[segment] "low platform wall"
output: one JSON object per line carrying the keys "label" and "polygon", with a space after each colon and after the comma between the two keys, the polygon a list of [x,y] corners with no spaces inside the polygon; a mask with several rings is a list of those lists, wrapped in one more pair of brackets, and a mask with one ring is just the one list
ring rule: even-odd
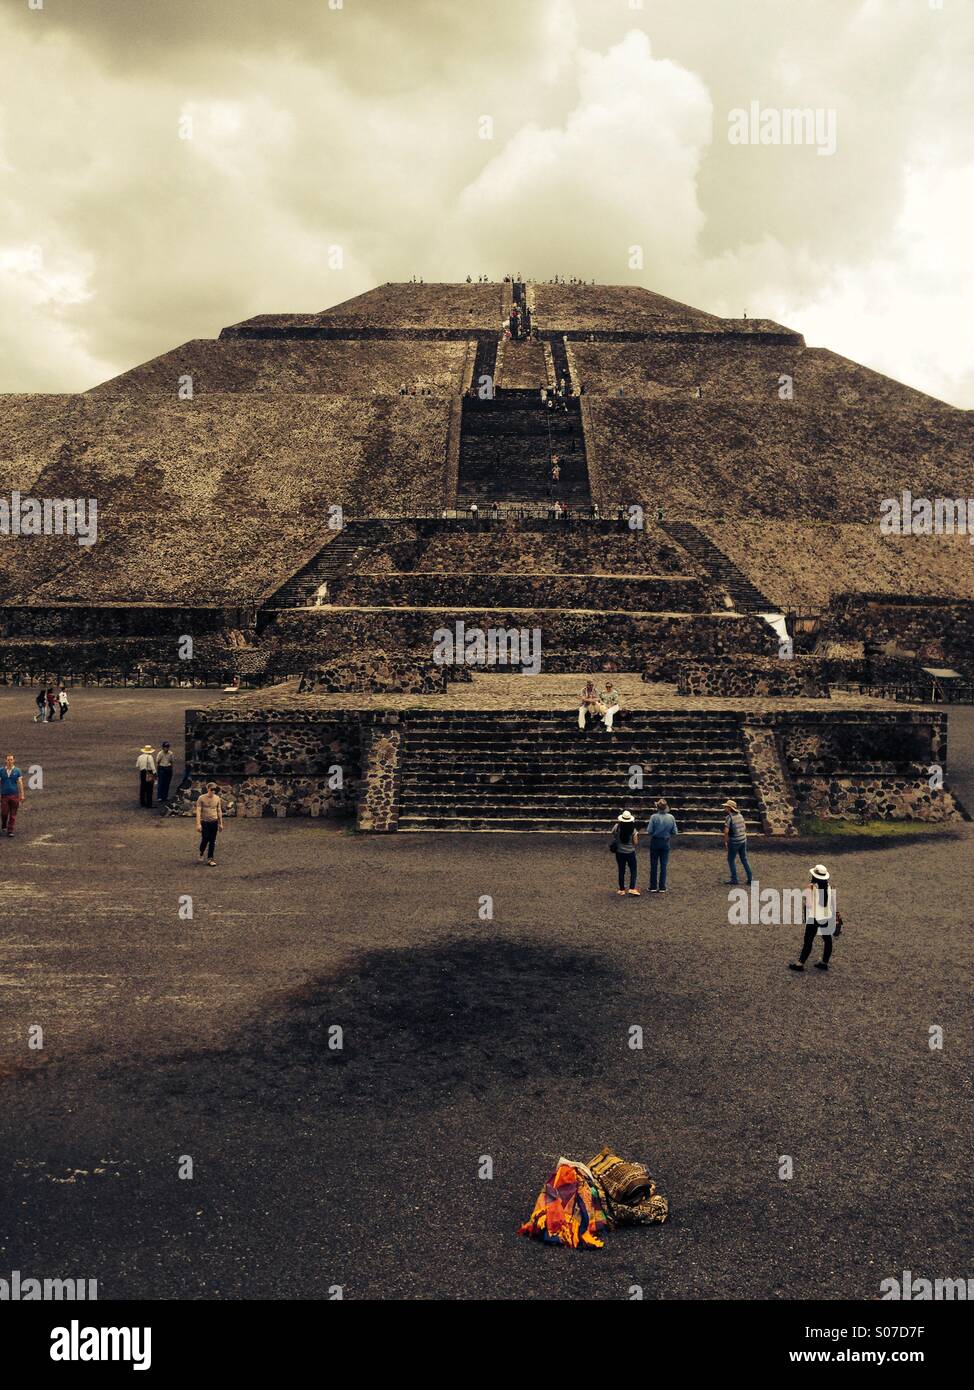
{"label": "low platform wall", "polygon": [[299,674],[327,660],[372,649],[430,660],[434,650],[434,634],[444,630],[454,632],[459,622],[466,630],[540,631],[542,670],[550,673],[584,671],[622,671],[643,669],[649,657],[667,655],[675,662],[690,653],[754,652],[766,654],[777,650],[777,639],[770,627],[755,615],[598,612],[557,609],[388,609],[324,608],[279,612],[264,630],[261,639],[268,650],[268,669],[282,676]]}
{"label": "low platform wall", "polygon": [[213,780],[234,803],[237,816],[298,816],[348,818],[354,815],[361,779],[362,730],[358,715],[287,707],[287,703],[263,709],[218,707],[210,710],[186,710],[186,774],[193,794],[203,789],[207,781]]}
{"label": "low platform wall", "polygon": [[[753,709],[734,708],[766,834],[795,835],[803,815],[849,820],[910,820],[946,822],[962,819],[963,812],[944,781],[947,756],[947,716],[944,712],[910,707],[857,709],[822,703],[821,707],[790,708],[756,703]],[[358,828],[375,833],[398,829],[401,747],[410,727],[410,710],[369,709],[338,711],[317,707],[309,696],[268,692],[268,707],[222,705],[209,710],[189,710],[186,716],[186,762],[191,787],[196,790],[212,779],[236,802],[236,815],[357,817]],[[511,719],[510,709],[483,716]],[[422,708],[424,726],[428,728],[430,704]]]}

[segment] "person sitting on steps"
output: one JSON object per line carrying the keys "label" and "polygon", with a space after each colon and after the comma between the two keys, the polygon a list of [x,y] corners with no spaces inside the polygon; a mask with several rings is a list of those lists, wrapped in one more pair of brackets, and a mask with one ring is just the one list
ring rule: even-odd
{"label": "person sitting on steps", "polygon": [[580,730],[585,730],[588,717],[594,718],[598,715],[599,698],[593,679],[588,679],[581,693],[581,703],[578,710],[578,725]]}
{"label": "person sitting on steps", "polygon": [[603,717],[604,727],[607,732],[612,733],[614,717],[619,709],[619,695],[611,680],[607,680],[601,698],[601,703],[603,707]]}

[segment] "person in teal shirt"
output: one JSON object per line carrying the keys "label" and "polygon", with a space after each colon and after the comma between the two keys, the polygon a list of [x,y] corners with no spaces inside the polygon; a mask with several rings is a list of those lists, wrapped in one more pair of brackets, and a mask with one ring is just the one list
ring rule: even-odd
{"label": "person in teal shirt", "polygon": [[14,836],[14,829],[18,810],[24,801],[22,772],[15,764],[13,754],[7,753],[4,765],[0,770],[0,829],[10,837]]}

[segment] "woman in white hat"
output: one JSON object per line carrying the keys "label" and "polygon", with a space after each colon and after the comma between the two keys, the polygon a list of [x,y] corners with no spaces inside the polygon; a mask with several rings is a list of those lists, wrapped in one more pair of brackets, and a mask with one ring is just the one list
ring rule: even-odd
{"label": "woman in white hat", "polygon": [[803,971],[816,935],[823,936],[823,952],[821,961],[815,963],[817,968],[823,971],[828,970],[833,947],[833,938],[841,929],[842,920],[836,909],[836,891],[831,883],[828,869],[822,864],[817,864],[811,871],[809,883],[804,892],[804,913],[805,931],[803,944],[798,962],[789,963],[789,969],[796,971]]}
{"label": "woman in white hat", "polygon": [[637,876],[637,856],[638,836],[635,819],[630,811],[624,810],[613,825],[610,846],[616,857],[618,872],[618,896],[627,896],[626,884],[626,874],[628,870],[630,884],[627,895],[639,896],[640,893],[636,886]]}

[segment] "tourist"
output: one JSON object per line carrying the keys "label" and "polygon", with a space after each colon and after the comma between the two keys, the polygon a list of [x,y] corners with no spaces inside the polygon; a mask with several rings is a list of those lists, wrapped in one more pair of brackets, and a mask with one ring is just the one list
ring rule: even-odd
{"label": "tourist", "polygon": [[823,938],[822,959],[816,963],[816,969],[827,971],[832,953],[834,936],[841,934],[842,922],[841,914],[836,911],[836,890],[831,886],[829,870],[822,864],[817,864],[811,871],[809,884],[804,891],[803,912],[805,927],[803,944],[798,961],[789,963],[789,969],[801,972],[811,952],[816,934]]}
{"label": "tourist", "polygon": [[664,799],[657,799],[655,811],[648,824],[647,831],[650,841],[650,893],[667,892],[667,868],[672,837],[678,834],[677,824]]}
{"label": "tourist", "polygon": [[551,472],[552,484],[557,487],[560,481],[561,473],[560,464],[557,456],[555,456]]}
{"label": "tourist", "polygon": [[601,702],[604,710],[603,716],[604,728],[609,733],[613,733],[613,719],[619,708],[619,698],[618,693],[610,679],[605,685],[601,698]]}
{"label": "tourist", "polygon": [[57,693],[54,687],[49,687],[46,693],[47,715],[47,722],[53,722],[57,703]]}
{"label": "tourist", "polygon": [[216,790],[216,784],[208,781],[205,793],[199,796],[195,804],[195,813],[196,829],[201,835],[199,851],[201,861],[206,853],[208,866],[215,866],[215,845],[218,832],[223,829],[223,814],[222,801]]}
{"label": "tourist", "polygon": [[745,820],[739,810],[735,800],[729,798],[723,805],[723,809],[728,813],[725,820],[723,836],[730,876],[729,884],[736,886],[738,882],[736,864],[738,857],[746,874],[748,885],[752,883],[752,871],[748,860],[746,843],[747,835]]}
{"label": "tourist", "polygon": [[13,837],[18,810],[25,801],[22,772],[15,763],[13,753],[7,753],[4,765],[0,770],[0,831],[5,832],[8,837]]}
{"label": "tourist", "polygon": [[585,730],[588,716],[594,717],[598,714],[599,697],[593,680],[588,678],[581,692],[581,703],[578,710],[578,725],[580,730]]}
{"label": "tourist", "polygon": [[174,769],[175,757],[171,750],[169,741],[163,741],[161,748],[155,755],[155,762],[158,774],[158,790],[157,795],[159,803],[168,805],[168,797]]}
{"label": "tourist", "polygon": [[59,689],[57,698],[59,707],[59,720],[63,720],[68,712],[69,704],[69,699],[63,684]]}
{"label": "tourist", "polygon": [[139,774],[139,793],[140,807],[152,807],[153,789],[157,770],[153,755],[154,751],[153,745],[143,745],[135,766]]}
{"label": "tourist", "polygon": [[35,699],[35,703],[37,707],[37,713],[35,714],[33,722],[46,722],[46,690],[42,688],[38,693]]}
{"label": "tourist", "polygon": [[616,856],[618,875],[618,885],[617,895],[626,896],[626,876],[628,871],[629,879],[628,895],[640,896],[636,886],[638,865],[637,858],[638,835],[634,817],[630,811],[624,809],[613,826],[610,847]]}

